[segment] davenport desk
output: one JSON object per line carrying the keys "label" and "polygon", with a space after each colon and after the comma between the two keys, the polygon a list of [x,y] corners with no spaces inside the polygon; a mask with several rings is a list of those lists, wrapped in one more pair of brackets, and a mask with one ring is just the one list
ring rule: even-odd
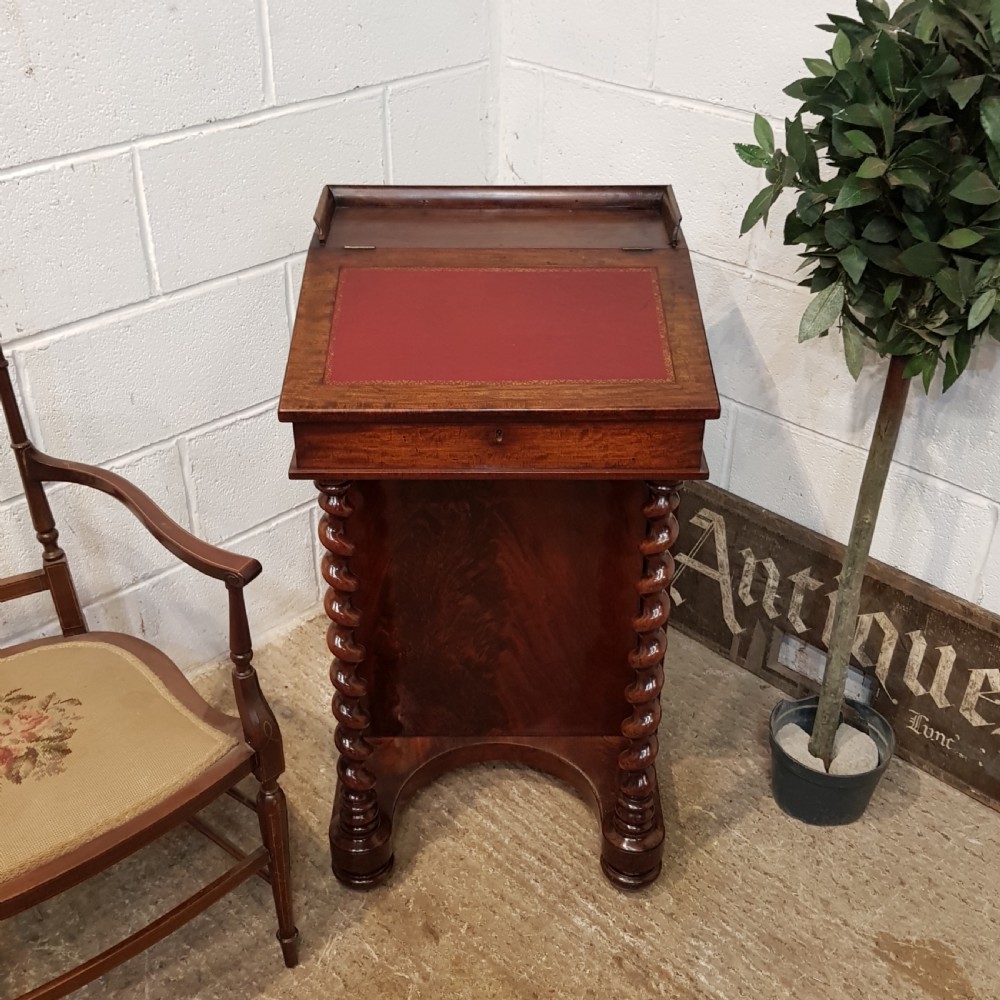
{"label": "davenport desk", "polygon": [[317,210],[278,415],[293,426],[295,449],[290,476],[316,480],[320,506],[338,769],[330,832],[333,871],[355,888],[374,885],[391,870],[393,816],[409,794],[448,769],[495,758],[523,762],[565,779],[594,802],[601,826],[601,864],[609,880],[626,889],[650,883],[659,873],[664,838],[655,767],[679,482],[707,476],[702,447],[705,420],[718,417],[719,404],[679,214],[670,188],[452,188],[326,187]]}

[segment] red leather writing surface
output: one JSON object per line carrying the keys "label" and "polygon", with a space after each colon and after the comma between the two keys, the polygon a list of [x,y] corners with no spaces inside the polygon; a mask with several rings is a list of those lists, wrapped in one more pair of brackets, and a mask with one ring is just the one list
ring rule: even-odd
{"label": "red leather writing surface", "polygon": [[325,376],[327,384],[370,382],[492,382],[672,380],[672,370],[656,270],[643,268],[344,268],[340,270]]}

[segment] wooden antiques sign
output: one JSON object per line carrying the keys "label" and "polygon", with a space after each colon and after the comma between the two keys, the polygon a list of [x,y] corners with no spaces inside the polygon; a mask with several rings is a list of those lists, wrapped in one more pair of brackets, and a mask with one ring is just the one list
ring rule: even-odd
{"label": "wooden antiques sign", "polygon": [[[1000,807],[1000,617],[873,560],[864,583],[848,695],[872,703],[894,726],[898,755],[994,808]],[[817,691],[837,600],[837,582],[844,546],[706,483],[689,483],[679,511],[680,535],[674,550],[677,565],[672,590],[675,606],[671,622],[796,698]]]}

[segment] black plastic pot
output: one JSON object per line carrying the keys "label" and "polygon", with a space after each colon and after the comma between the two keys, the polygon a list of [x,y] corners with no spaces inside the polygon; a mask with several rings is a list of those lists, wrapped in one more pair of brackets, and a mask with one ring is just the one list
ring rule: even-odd
{"label": "black plastic pot", "polygon": [[833,775],[812,770],[789,756],[776,742],[776,732],[790,722],[811,733],[819,697],[814,696],[806,699],[779,701],[770,715],[770,742],[772,754],[772,790],[775,801],[785,813],[808,824],[829,826],[852,823],[861,817],[895,750],[895,737],[889,723],[873,709],[856,702],[848,702],[866,726],[879,751],[879,766],[871,771],[855,775]]}

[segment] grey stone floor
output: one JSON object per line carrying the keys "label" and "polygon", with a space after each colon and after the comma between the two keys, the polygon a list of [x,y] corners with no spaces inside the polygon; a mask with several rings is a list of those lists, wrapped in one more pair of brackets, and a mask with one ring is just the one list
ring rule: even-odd
{"label": "grey stone floor", "polygon": [[[276,1000],[280,998],[616,998],[858,1000],[996,1000],[1000,995],[997,954],[1000,931],[1000,816],[906,764],[893,762],[864,820],[846,829],[810,829],[783,816],[770,799],[766,719],[777,692],[678,633],[671,640],[659,773],[668,828],[665,869],[657,884],[635,895],[620,894],[605,881],[597,865],[597,832],[589,806],[553,778],[513,765],[484,765],[447,775],[418,794],[397,825],[396,869],[389,883],[366,895],[347,891],[330,876],[325,834],[333,779],[323,623],[316,618],[260,652],[262,679],[284,729],[289,764],[285,785],[291,807],[297,916],[302,935],[302,964],[287,971],[280,961],[268,888],[254,879],[176,934],[77,994],[80,998]],[[108,944],[115,928],[136,926],[224,865],[220,852],[191,831],[179,831],[136,857],[60,898],[10,921],[0,931],[0,995],[8,997],[49,972]],[[228,802],[222,820],[252,839],[254,818]],[[226,674],[216,669],[200,681],[213,700],[224,702]]]}

